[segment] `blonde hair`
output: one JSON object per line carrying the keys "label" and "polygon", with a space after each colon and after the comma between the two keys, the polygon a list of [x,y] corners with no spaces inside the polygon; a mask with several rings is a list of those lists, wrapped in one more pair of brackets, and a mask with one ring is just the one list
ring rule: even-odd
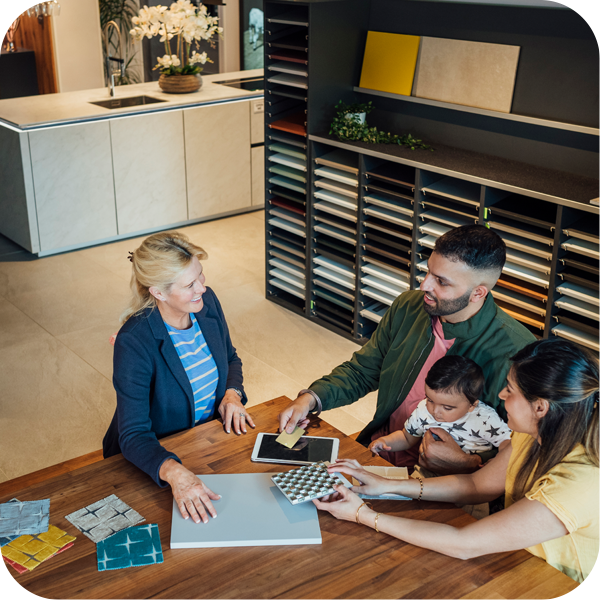
{"label": "blonde hair", "polygon": [[207,253],[200,247],[190,242],[186,235],[173,231],[168,231],[155,234],[145,239],[135,251],[130,253],[129,259],[132,263],[132,273],[130,285],[132,293],[132,298],[129,305],[121,315],[120,320],[121,324],[125,323],[129,318],[156,306],[156,300],[149,290],[150,287],[156,287],[164,293],[168,293],[172,285],[189,265],[195,255],[200,261],[208,258]]}

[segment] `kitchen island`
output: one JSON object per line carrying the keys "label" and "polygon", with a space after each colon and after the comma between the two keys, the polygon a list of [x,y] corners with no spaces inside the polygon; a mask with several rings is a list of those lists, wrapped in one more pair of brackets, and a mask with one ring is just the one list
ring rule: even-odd
{"label": "kitchen island", "polygon": [[[204,76],[201,90],[187,94],[165,94],[156,82],[116,87],[116,97],[111,99],[107,88],[3,100],[0,101],[0,232],[31,252],[43,256],[261,208],[264,202],[263,92],[240,89],[226,83],[241,78],[262,77],[262,69]],[[154,103],[108,108],[93,103],[133,98],[147,95]]]}

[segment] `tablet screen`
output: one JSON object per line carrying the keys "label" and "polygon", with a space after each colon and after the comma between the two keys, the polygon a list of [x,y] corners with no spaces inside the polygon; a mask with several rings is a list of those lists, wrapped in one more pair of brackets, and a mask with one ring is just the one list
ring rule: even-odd
{"label": "tablet screen", "polygon": [[327,438],[310,437],[304,436],[300,438],[293,448],[289,449],[276,441],[278,434],[263,434],[261,444],[256,455],[256,459],[266,461],[274,460],[279,461],[302,462],[311,463],[321,461],[332,461],[332,457],[334,440]]}

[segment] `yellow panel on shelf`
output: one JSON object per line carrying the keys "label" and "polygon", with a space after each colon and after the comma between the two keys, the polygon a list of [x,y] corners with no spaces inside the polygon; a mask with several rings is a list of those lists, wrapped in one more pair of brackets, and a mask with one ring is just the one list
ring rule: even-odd
{"label": "yellow panel on shelf", "polygon": [[396,34],[381,32],[369,31],[367,37],[360,81],[360,87],[365,88],[410,96],[412,89],[419,49],[420,36]]}

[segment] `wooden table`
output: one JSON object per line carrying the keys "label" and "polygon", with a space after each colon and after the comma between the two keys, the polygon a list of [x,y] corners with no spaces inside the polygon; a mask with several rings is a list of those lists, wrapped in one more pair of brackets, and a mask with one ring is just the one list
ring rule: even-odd
{"label": "wooden table", "polygon": [[[170,550],[169,546],[172,497],[170,489],[159,489],[150,478],[119,455],[39,482],[40,476],[32,477],[33,484],[17,491],[10,481],[0,485],[0,503],[17,496],[20,500],[51,499],[51,523],[77,537],[74,547],[52,558],[29,573],[14,576],[21,585],[32,593],[48,598],[445,598],[552,598],[560,596],[578,586],[574,581],[524,550],[490,555],[464,561],[419,548],[354,523],[338,521],[325,512],[319,515],[323,545]],[[147,523],[158,523],[164,555],[164,564],[98,573],[95,545],[64,518],[67,514],[114,493],[145,517]],[[165,447],[179,455],[184,465],[199,474],[213,473],[275,472],[283,470],[281,466],[250,462],[250,456],[258,431],[276,432],[276,417],[289,399],[282,397],[249,409],[257,427],[244,436],[225,435],[220,422],[215,421],[162,440]],[[450,504],[429,502],[376,501],[376,510],[414,518],[463,526],[473,521],[472,517]],[[318,419],[308,432],[313,435],[340,437],[340,456],[355,458],[364,464],[388,464],[330,425]]]}

